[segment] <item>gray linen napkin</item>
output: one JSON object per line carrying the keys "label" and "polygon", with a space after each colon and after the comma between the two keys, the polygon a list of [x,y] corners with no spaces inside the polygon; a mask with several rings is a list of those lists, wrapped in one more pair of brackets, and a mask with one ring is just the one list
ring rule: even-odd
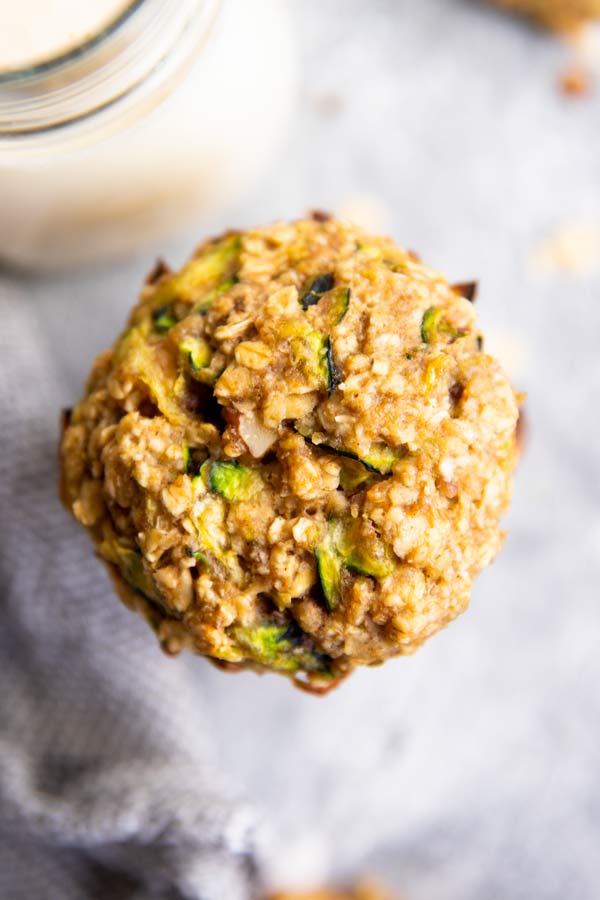
{"label": "gray linen napkin", "polygon": [[31,311],[14,288],[0,283],[0,832],[0,899],[7,900],[158,898],[200,900],[247,900],[257,883],[256,844],[253,814],[236,796],[215,763],[208,718],[183,661],[163,658],[145,624],[118,603],[85,535],[58,502],[56,451],[60,386],[54,361]]}

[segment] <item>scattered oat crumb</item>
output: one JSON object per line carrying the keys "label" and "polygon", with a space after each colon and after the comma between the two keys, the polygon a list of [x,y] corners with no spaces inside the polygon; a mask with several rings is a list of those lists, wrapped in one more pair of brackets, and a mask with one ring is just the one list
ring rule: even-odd
{"label": "scattered oat crumb", "polygon": [[531,262],[533,269],[542,272],[564,272],[575,275],[585,275],[594,271],[600,265],[600,225],[589,223],[563,225],[555,232],[538,243],[531,255]]}
{"label": "scattered oat crumb", "polygon": [[593,86],[595,81],[600,75],[600,23],[589,23],[585,27],[564,34],[563,39],[570,49],[572,54],[571,64],[567,67],[560,79],[560,86],[565,94],[579,96],[588,93]]}
{"label": "scattered oat crumb", "polygon": [[378,884],[371,881],[362,881],[352,887],[341,889],[323,889],[306,892],[282,892],[271,896],[268,900],[393,900],[388,892]]}
{"label": "scattered oat crumb", "polygon": [[348,196],[339,208],[338,213],[339,218],[345,221],[350,222],[368,231],[376,233],[385,233],[389,226],[389,211],[385,203],[379,198],[373,194],[363,193]]}
{"label": "scattered oat crumb", "polygon": [[573,65],[562,73],[559,81],[561,90],[565,95],[572,96],[582,96],[590,92],[591,84],[591,79],[589,73],[579,66]]}
{"label": "scattered oat crumb", "polygon": [[333,92],[325,92],[313,95],[313,103],[316,110],[319,114],[325,118],[332,118],[338,115],[343,109],[344,105],[344,101],[341,95]]}

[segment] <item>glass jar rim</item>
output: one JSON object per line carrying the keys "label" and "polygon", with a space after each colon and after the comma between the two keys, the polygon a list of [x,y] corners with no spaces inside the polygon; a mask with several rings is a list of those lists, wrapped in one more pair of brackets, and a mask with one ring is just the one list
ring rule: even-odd
{"label": "glass jar rim", "polygon": [[0,152],[54,146],[64,140],[68,131],[69,141],[88,142],[101,124],[104,131],[118,126],[118,122],[143,115],[170,92],[207,38],[221,5],[221,0],[132,0],[117,18],[79,44],[52,58],[30,66],[0,73]]}
{"label": "glass jar rim", "polygon": [[71,45],[66,49],[39,59],[39,61],[0,70],[0,89],[3,85],[49,73],[91,49],[118,29],[136,10],[146,0],[132,0],[116,15],[101,27],[80,42]]}

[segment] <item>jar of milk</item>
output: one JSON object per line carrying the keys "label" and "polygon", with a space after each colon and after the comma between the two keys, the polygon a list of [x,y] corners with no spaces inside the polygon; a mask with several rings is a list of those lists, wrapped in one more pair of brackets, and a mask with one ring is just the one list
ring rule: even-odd
{"label": "jar of milk", "polygon": [[0,259],[25,266],[55,267],[122,255],[174,233],[201,214],[216,213],[247,188],[265,171],[286,131],[293,88],[292,42],[285,0],[57,0],[0,0]]}

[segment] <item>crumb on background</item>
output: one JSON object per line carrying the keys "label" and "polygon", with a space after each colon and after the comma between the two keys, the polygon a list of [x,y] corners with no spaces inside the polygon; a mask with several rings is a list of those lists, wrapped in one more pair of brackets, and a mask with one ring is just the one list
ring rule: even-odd
{"label": "crumb on background", "polygon": [[312,100],[315,111],[324,118],[333,118],[340,114],[344,108],[344,98],[338,93],[334,91],[326,91],[313,95]]}
{"label": "crumb on background", "polygon": [[368,231],[378,234],[386,233],[389,229],[390,212],[386,204],[378,196],[368,193],[356,193],[348,196],[337,211],[339,218],[343,221],[350,222]]}
{"label": "crumb on background", "polygon": [[361,880],[353,886],[344,888],[324,888],[306,892],[282,892],[271,895],[267,900],[393,900],[390,894],[378,883],[370,880]]}
{"label": "crumb on background", "polygon": [[580,66],[575,64],[566,68],[560,76],[559,83],[560,87],[563,93],[568,96],[580,97],[589,93],[592,87],[592,83],[590,73]]}
{"label": "crumb on background", "polygon": [[536,273],[554,273],[559,272],[582,276],[589,274],[597,269],[600,264],[600,223],[569,223],[558,228],[535,245],[530,256],[531,267]]}

